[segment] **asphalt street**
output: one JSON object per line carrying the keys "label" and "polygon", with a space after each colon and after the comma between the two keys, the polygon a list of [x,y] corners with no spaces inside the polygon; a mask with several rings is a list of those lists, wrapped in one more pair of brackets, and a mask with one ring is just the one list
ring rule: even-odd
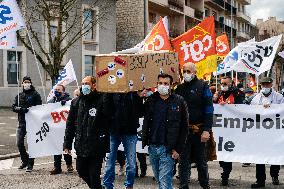
{"label": "asphalt street", "polygon": [[[44,158],[39,158],[35,160],[35,165],[33,173],[26,173],[24,170],[20,171],[16,168],[20,165],[20,160],[19,158],[4,160],[0,161],[0,189],[65,189],[69,188],[76,189],[85,189],[89,187],[79,178],[76,172],[71,174],[66,173],[66,168],[63,163],[63,173],[59,175],[50,175],[49,172],[53,167],[53,157],[46,157]],[[17,152],[16,142],[17,115],[10,111],[10,109],[2,109],[0,111],[0,155],[3,155]],[[255,181],[255,166],[247,167],[242,167],[240,163],[233,163],[233,170],[231,174],[230,188],[250,188],[250,184]],[[150,165],[148,165],[147,176],[148,177],[136,179],[134,187],[136,189],[153,189],[158,188],[156,184],[153,180],[153,173]],[[221,171],[218,162],[209,162],[209,167],[210,183],[213,188],[224,188],[220,186],[220,177]],[[284,188],[284,169],[280,170],[280,174],[279,178],[281,185],[276,187],[271,184],[271,178],[269,175],[269,166],[267,166],[267,183],[266,188],[270,189],[271,188]],[[200,188],[198,182],[196,169],[192,169],[192,173],[190,181],[190,188]],[[115,188],[122,189],[125,176],[117,176]],[[175,189],[177,186],[178,180],[174,177]],[[74,167],[76,161],[74,158]]]}
{"label": "asphalt street", "polygon": [[17,152],[16,142],[16,138],[17,120],[17,114],[13,113],[10,108],[2,108],[0,107],[0,151],[0,155],[3,155]]}

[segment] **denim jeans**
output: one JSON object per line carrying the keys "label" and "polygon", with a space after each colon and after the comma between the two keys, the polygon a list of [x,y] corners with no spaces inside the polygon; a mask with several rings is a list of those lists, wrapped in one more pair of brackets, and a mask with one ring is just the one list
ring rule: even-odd
{"label": "denim jeans", "polygon": [[175,162],[170,153],[167,151],[165,146],[161,145],[150,145],[148,149],[149,154],[150,162],[151,163],[155,178],[159,186],[159,189],[173,189],[173,171]]}
{"label": "denim jeans", "polygon": [[110,139],[110,152],[107,163],[105,168],[105,172],[103,180],[103,186],[107,188],[108,189],[113,189],[114,187],[115,173],[115,163],[117,158],[117,154],[118,148],[121,142],[122,142],[123,145],[126,158],[126,179],[124,183],[125,187],[133,187],[134,182],[135,178],[136,166],[136,151],[137,135],[119,135],[111,134]]}

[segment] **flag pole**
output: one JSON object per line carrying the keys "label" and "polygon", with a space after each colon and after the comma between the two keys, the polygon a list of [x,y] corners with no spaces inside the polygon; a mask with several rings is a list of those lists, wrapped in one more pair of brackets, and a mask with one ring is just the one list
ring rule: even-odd
{"label": "flag pole", "polygon": [[16,49],[16,58],[17,72],[16,71],[17,75],[17,85],[18,83],[17,89],[18,97],[17,95],[18,99],[17,97],[18,105],[19,108],[20,104],[19,97],[20,99],[19,95],[20,91],[19,93],[20,89],[18,88],[20,88],[19,75],[20,74],[19,67],[18,56],[18,52]]}
{"label": "flag pole", "polygon": [[44,98],[46,102],[47,97],[46,99],[46,96],[45,89],[43,83],[42,75],[40,71],[39,63],[36,57],[36,56],[33,44],[29,33],[28,28],[26,28],[27,34],[30,41],[34,56],[36,63],[40,78],[43,92]]}
{"label": "flag pole", "polygon": [[254,76],[256,76],[257,84],[257,93],[259,93],[259,79],[257,75]]}

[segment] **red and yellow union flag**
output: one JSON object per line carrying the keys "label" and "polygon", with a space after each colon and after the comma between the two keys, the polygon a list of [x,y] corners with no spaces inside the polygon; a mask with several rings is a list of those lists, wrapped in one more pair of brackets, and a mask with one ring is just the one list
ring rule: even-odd
{"label": "red and yellow union flag", "polygon": [[230,51],[230,48],[227,36],[228,35],[224,34],[216,38],[216,46],[217,58],[218,62],[223,60],[227,55]]}
{"label": "red and yellow union flag", "polygon": [[186,63],[191,62],[195,63],[197,68],[197,77],[202,79],[205,74],[210,73],[216,71],[217,67],[216,48],[216,41],[215,24],[214,17],[212,16],[205,19],[199,24],[178,37],[172,40],[172,43],[176,52],[178,52],[179,62],[182,67]]}
{"label": "red and yellow union flag", "polygon": [[172,49],[172,47],[167,34],[163,21],[161,17],[160,20],[154,27],[151,32],[150,36],[146,39],[145,44],[143,48],[144,51],[154,51],[167,50],[171,51]]}

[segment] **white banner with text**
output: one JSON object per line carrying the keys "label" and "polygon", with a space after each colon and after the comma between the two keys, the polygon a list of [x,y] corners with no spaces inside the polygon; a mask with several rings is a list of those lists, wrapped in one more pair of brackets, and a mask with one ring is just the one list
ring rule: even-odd
{"label": "white banner with text", "polygon": [[26,115],[27,143],[28,141],[29,156],[33,158],[52,155],[56,155],[63,154],[63,145],[65,133],[66,123],[70,107],[71,101],[67,101],[66,105],[62,106],[61,103],[55,103],[47,104],[31,107]]}
{"label": "white banner with text", "polygon": [[278,104],[277,105],[273,105],[269,108],[265,108],[260,105],[253,106],[243,105],[215,105],[213,127],[214,136],[216,143],[218,161],[265,164],[284,165],[284,153],[283,149],[284,139],[284,105]]}

